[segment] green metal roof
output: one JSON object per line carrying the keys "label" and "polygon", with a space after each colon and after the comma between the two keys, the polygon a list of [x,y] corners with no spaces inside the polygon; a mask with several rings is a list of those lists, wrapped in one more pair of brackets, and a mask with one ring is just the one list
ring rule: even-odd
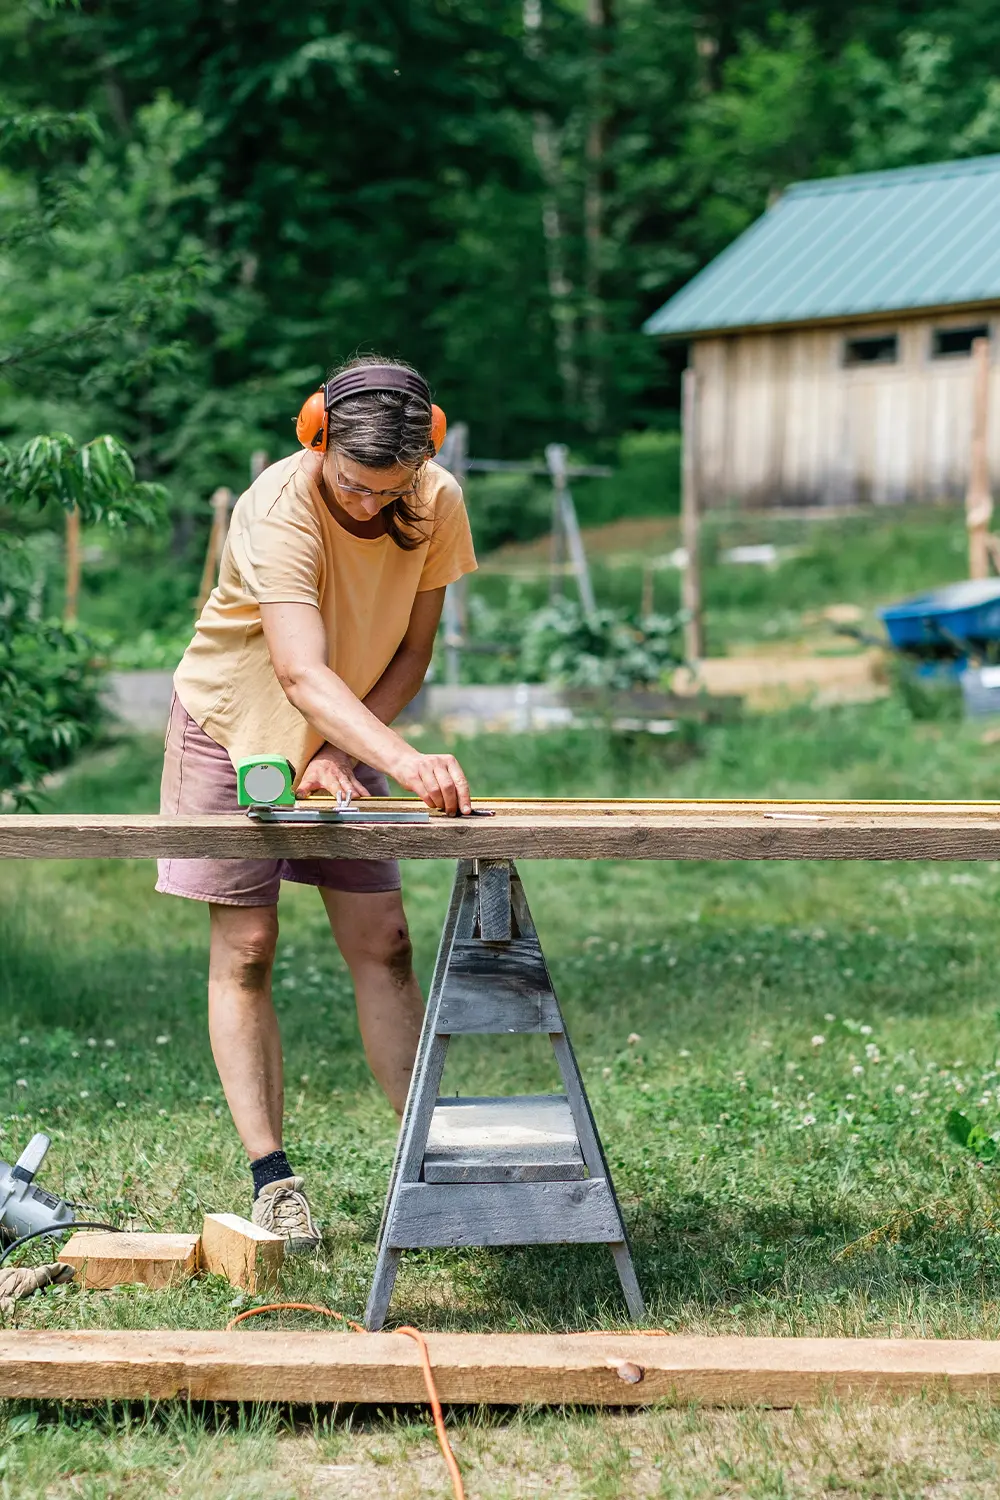
{"label": "green metal roof", "polygon": [[679,336],[736,328],[793,323],[1000,300],[1000,155],[794,184],[775,205],[643,324],[645,333]]}

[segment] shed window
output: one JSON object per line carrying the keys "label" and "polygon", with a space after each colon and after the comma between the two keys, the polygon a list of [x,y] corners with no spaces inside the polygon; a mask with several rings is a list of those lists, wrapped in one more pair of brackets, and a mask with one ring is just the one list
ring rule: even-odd
{"label": "shed window", "polygon": [[932,333],[932,358],[938,359],[959,356],[967,356],[971,354],[973,342],[979,338],[989,338],[989,326],[984,324],[961,327],[937,328]]}
{"label": "shed window", "polygon": [[894,334],[848,338],[844,341],[844,365],[852,367],[874,364],[887,364],[896,363],[898,359],[898,336]]}

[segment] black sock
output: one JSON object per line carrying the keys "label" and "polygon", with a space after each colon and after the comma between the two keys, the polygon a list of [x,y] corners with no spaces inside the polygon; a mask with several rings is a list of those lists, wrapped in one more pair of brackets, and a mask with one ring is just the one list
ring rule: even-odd
{"label": "black sock", "polygon": [[273,1182],[288,1179],[295,1175],[283,1150],[278,1150],[251,1162],[250,1164],[254,1182],[254,1200],[258,1197],[265,1186]]}

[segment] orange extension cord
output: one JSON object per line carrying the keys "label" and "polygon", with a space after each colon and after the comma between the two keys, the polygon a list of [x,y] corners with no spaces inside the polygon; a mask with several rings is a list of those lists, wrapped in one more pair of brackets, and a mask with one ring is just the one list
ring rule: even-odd
{"label": "orange extension cord", "polygon": [[[420,1353],[424,1382],[432,1412],[438,1442],[453,1485],[454,1500],[465,1500],[465,1492],[461,1474],[447,1435],[440,1401],[436,1389],[428,1348],[423,1333],[410,1326],[404,1326],[394,1330],[411,1338],[417,1343]],[[278,1311],[302,1311],[320,1314],[339,1321],[356,1332],[367,1332],[361,1325],[324,1306],[298,1303],[276,1303],[249,1309],[236,1316],[226,1327],[227,1333],[248,1319],[263,1314]]]}

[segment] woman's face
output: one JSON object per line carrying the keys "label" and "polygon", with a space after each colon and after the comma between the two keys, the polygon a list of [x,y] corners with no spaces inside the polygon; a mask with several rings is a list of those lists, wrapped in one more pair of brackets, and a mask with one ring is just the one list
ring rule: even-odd
{"label": "woman's face", "polygon": [[374,518],[383,507],[400,498],[411,498],[417,471],[413,468],[398,464],[388,469],[374,469],[363,466],[339,450],[332,448],[325,455],[323,475],[325,483],[340,507],[353,519],[363,522]]}

